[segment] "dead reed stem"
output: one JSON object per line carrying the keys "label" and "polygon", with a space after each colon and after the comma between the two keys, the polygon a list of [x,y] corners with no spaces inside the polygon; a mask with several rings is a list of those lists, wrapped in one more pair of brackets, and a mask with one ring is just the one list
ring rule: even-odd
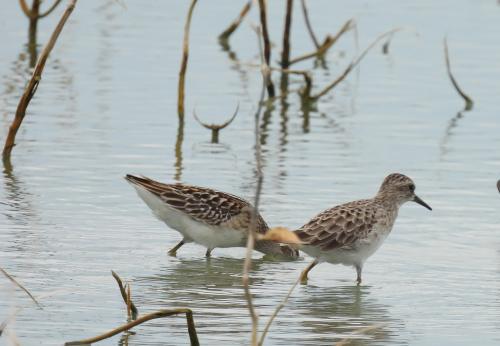
{"label": "dead reed stem", "polygon": [[323,96],[338,85],[342,81],[346,78],[349,73],[355,68],[371,49],[381,40],[391,34],[400,30],[400,28],[396,28],[379,36],[355,59],[351,62],[340,76],[335,80],[318,93],[316,95],[312,95],[311,98],[312,100],[316,100]]}
{"label": "dead reed stem", "polygon": [[[270,66],[271,51],[271,47],[268,30],[267,25],[266,2],[266,0],[258,0],[259,5],[261,26],[262,35],[264,43],[264,57],[266,65]],[[275,96],[275,91],[274,86],[270,77],[268,75],[265,81],[268,94],[271,98]]]}
{"label": "dead reed stem", "polygon": [[74,345],[87,345],[109,338],[117,334],[130,329],[138,325],[153,319],[163,318],[174,315],[182,314],[186,314],[187,325],[191,346],[199,346],[199,343],[194,322],[192,310],[185,308],[179,308],[177,309],[166,309],[160,310],[144,315],[137,319],[97,336],[76,341],[65,342],[65,346]]}
{"label": "dead reed stem", "polygon": [[286,7],[285,21],[283,39],[283,47],[281,63],[282,68],[284,69],[288,68],[289,64],[290,52],[290,34],[292,18],[293,6],[293,0],[287,0]]}
{"label": "dead reed stem", "polygon": [[252,261],[251,256],[255,245],[258,210],[263,181],[260,139],[260,116],[264,99],[266,86],[266,73],[269,69],[265,67],[265,59],[263,53],[260,30],[258,28],[254,28],[258,39],[262,66],[261,70],[263,75],[262,87],[258,104],[257,109],[254,116],[255,120],[255,149],[256,171],[257,180],[256,185],[256,189],[254,203],[254,209],[252,214],[251,221],[248,231],[248,235],[246,247],[246,254],[243,269],[242,282],[244,289],[244,293],[252,322],[251,345],[256,346],[258,345],[258,316],[254,306],[249,284],[249,273],[251,269]]}
{"label": "dead reed stem", "polygon": [[[127,294],[127,292],[120,277],[119,277],[117,273],[112,270],[111,272],[119,287],[121,295],[124,301],[127,306],[127,314],[134,320],[137,318],[138,314],[138,310],[132,300],[131,301],[130,290]],[[130,286],[127,287],[130,289]]]}
{"label": "dead reed stem", "polygon": [[231,23],[227,29],[222,32],[219,36],[219,41],[226,44],[229,39],[229,38],[233,33],[239,26],[243,20],[250,10],[252,5],[252,0],[249,0],[244,6],[240,12],[239,16]]}
{"label": "dead reed stem", "polygon": [[314,57],[319,58],[325,55],[328,50],[337,42],[340,37],[352,28],[353,28],[355,23],[353,19],[349,19],[341,28],[336,35],[332,37],[333,36],[327,35],[327,36],[322,44],[318,47],[316,51],[306,54],[290,60],[289,64],[291,65]]}
{"label": "dead reed stem", "polygon": [[308,30],[310,36],[317,50],[320,48],[320,45],[314,33],[309,19],[308,12],[306,5],[306,1],[305,0],[301,0],[302,9],[305,21],[306,26]]}
{"label": "dead reed stem", "polygon": [[15,285],[24,291],[33,301],[39,308],[43,309],[41,305],[40,304],[30,292],[13,277],[6,271],[2,268],[0,268],[0,271]]}
{"label": "dead reed stem", "polygon": [[71,0],[51,36],[48,42],[43,49],[36,65],[32,76],[19,102],[14,119],[10,127],[5,143],[3,151],[3,156],[4,160],[9,160],[11,152],[15,144],[15,139],[17,132],[21,125],[26,113],[27,108],[38,87],[47,59],[56,42],[58,37],[62,30],[67,20],[75,7],[77,0]]}
{"label": "dead reed stem", "polygon": [[238,104],[234,113],[231,118],[222,124],[207,124],[202,122],[198,117],[195,110],[193,110],[193,115],[197,122],[204,127],[211,130],[212,132],[212,138],[211,142],[214,143],[218,143],[219,139],[219,131],[227,126],[232,123],[238,113],[239,109],[239,104]]}
{"label": "dead reed stem", "polygon": [[259,346],[262,346],[264,342],[266,336],[272,323],[278,314],[285,305],[296,287],[300,281],[300,275],[290,288],[287,294],[282,301],[276,308],[273,313],[270,317],[261,335],[259,342]]}
{"label": "dead reed stem", "polygon": [[184,113],[185,85],[185,76],[187,68],[189,53],[189,34],[192,15],[196,4],[198,0],[192,0],[189,8],[184,29],[183,45],[183,49],[181,65],[179,74],[178,91],[178,114],[179,118],[183,121],[184,117]]}
{"label": "dead reed stem", "polygon": [[469,110],[473,108],[473,100],[461,89],[452,73],[450,63],[449,55],[448,50],[447,40],[445,37],[443,43],[444,47],[445,59],[447,69],[447,73],[455,89],[458,93],[464,100],[466,105],[465,106],[465,110]]}

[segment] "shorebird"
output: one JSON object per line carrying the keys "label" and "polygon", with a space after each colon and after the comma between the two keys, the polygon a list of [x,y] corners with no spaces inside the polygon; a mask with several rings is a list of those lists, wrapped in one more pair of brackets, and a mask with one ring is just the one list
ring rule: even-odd
{"label": "shorebird", "polygon": [[360,285],[362,280],[361,275],[364,262],[377,250],[389,234],[397,217],[399,208],[408,201],[413,201],[432,211],[432,208],[415,194],[415,184],[409,177],[398,173],[392,173],[385,178],[376,196],[370,199],[353,201],[323,211],[295,232],[302,242],[301,250],[315,258],[313,262],[301,273],[300,282],[305,284],[310,270],[321,262],[328,262],[334,264],[341,264],[355,267],[357,274],[357,284]]}
{"label": "shorebird", "polygon": [[[170,227],[178,231],[183,236],[182,240],[169,251],[170,255],[175,256],[178,250],[186,243],[194,242],[207,248],[206,257],[210,257],[213,248],[245,247],[249,228],[252,221],[253,207],[250,203],[239,197],[213,189],[188,185],[179,183],[173,184],[164,184],[145,177],[139,177],[131,175],[126,175],[125,179],[134,187],[141,198],[153,212],[158,219],[164,222]],[[267,240],[257,240],[254,249],[265,254],[286,256],[294,258],[298,257],[298,251],[287,245],[281,245],[275,242]],[[256,222],[256,233],[263,235],[270,229],[259,213]]]}

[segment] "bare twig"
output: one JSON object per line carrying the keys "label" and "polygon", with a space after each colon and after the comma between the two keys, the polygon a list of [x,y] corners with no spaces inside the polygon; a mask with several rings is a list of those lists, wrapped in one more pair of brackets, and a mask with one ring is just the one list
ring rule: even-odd
{"label": "bare twig", "polygon": [[447,39],[445,38],[443,42],[444,45],[445,59],[447,69],[447,73],[455,89],[464,100],[466,105],[465,106],[465,110],[469,110],[472,109],[473,105],[473,100],[461,89],[453,75],[451,71],[451,69],[448,50]]}
{"label": "bare twig", "polygon": [[14,119],[9,129],[8,135],[5,142],[3,153],[4,160],[10,158],[11,151],[15,144],[15,139],[17,132],[21,125],[26,113],[27,108],[38,87],[44,67],[48,57],[56,42],[58,37],[62,30],[67,20],[75,7],[77,0],[71,0],[61,18],[50,38],[40,55],[40,57],[36,65],[32,76],[19,102]]}
{"label": "bare twig", "polygon": [[319,58],[323,56],[338,40],[343,34],[347,32],[354,27],[355,23],[353,19],[349,19],[341,28],[335,36],[327,35],[323,43],[319,46],[317,50],[311,53],[305,54],[296,58],[290,60],[290,65],[294,64],[307,59],[317,57],[315,58]]}
{"label": "bare twig", "polygon": [[238,112],[239,108],[239,104],[238,104],[234,113],[231,118],[222,124],[206,124],[201,121],[198,117],[195,110],[193,110],[193,114],[198,123],[202,125],[204,127],[211,130],[212,132],[212,143],[218,143],[219,139],[219,132],[222,128],[223,129],[229,125],[235,118]]}
{"label": "bare twig", "polygon": [[[130,294],[127,294],[125,288],[121,279],[118,275],[117,273],[112,270],[111,272],[119,287],[121,295],[124,301],[127,306],[127,312],[130,317],[134,320],[137,318],[138,314],[138,310],[135,305],[131,300]],[[129,315],[129,311],[131,312]]]}
{"label": "bare twig", "polygon": [[[270,65],[271,51],[271,46],[268,31],[267,25],[266,4],[266,0],[258,0],[259,5],[261,26],[262,30],[262,35],[264,43],[264,57],[266,65],[268,66]],[[266,76],[265,80],[266,86],[268,92],[268,96],[272,98],[275,94],[274,86],[270,77],[271,76]]]}
{"label": "bare twig", "polygon": [[63,0],[55,0],[52,6],[44,12],[38,15],[38,18],[42,18],[49,15],[60,3]]}
{"label": "bare twig", "polygon": [[127,309],[127,314],[128,320],[131,320],[136,319],[136,315],[135,318],[132,314],[131,303],[132,303],[131,298],[131,287],[130,283],[127,283],[127,299],[126,303]]}
{"label": "bare twig", "polygon": [[391,34],[400,30],[400,28],[396,28],[379,36],[355,59],[350,63],[344,71],[338,78],[328,85],[321,91],[315,95],[311,95],[311,99],[316,100],[323,96],[338,85],[342,81],[346,78],[349,73],[354,69],[366,55],[379,41]]}
{"label": "bare twig", "polygon": [[38,17],[38,15],[33,13],[32,11],[26,3],[25,0],[19,0],[20,6],[24,14],[30,19],[34,19]]}
{"label": "bare twig", "polygon": [[293,6],[293,0],[287,0],[286,7],[285,21],[283,39],[283,47],[281,63],[282,68],[286,69],[289,65],[290,51],[290,34],[292,18]]}
{"label": "bare twig", "polygon": [[227,44],[227,42],[229,38],[232,34],[239,26],[243,20],[250,10],[252,5],[252,0],[249,0],[244,6],[240,12],[239,16],[230,24],[228,28],[221,33],[218,38],[221,43],[223,43]]}
{"label": "bare twig", "polygon": [[497,188],[500,193],[500,180],[498,180],[497,183]]}
{"label": "bare twig", "polygon": [[261,335],[259,342],[259,346],[263,345],[266,336],[272,323],[278,314],[285,305],[296,287],[300,281],[300,275],[290,288],[287,294],[282,301],[276,308],[273,313],[270,317]]}
{"label": "bare twig", "polygon": [[41,305],[40,304],[30,292],[13,277],[7,272],[2,268],[0,268],[0,270],[13,284],[17,286],[25,292],[35,303],[39,308],[43,309]]}
{"label": "bare twig", "polygon": [[[31,9],[29,7],[26,3],[25,0],[19,0],[20,6],[22,10],[27,17],[31,19],[37,19],[42,18],[49,15],[60,3],[63,0],[55,0],[51,7],[44,12],[40,14],[39,15],[38,10],[34,11]],[[36,5],[37,8],[40,3],[40,1],[38,0]]]}
{"label": "bare twig", "polygon": [[65,343],[66,346],[91,344],[111,337],[121,332],[126,331],[138,325],[150,320],[181,314],[185,314],[186,316],[187,323],[190,340],[192,346],[198,346],[199,344],[193,317],[193,314],[191,310],[186,308],[179,308],[177,309],[166,309],[160,310],[144,315],[137,319],[100,335],[90,338]]}
{"label": "bare twig", "polygon": [[301,0],[303,14],[304,16],[306,26],[313,42],[317,50],[320,48],[320,45],[314,33],[309,19],[308,12],[306,5],[306,1],[305,0]]}
{"label": "bare twig", "polygon": [[178,89],[178,115],[183,122],[184,114],[185,85],[185,75],[186,73],[189,54],[189,37],[190,25],[192,16],[197,0],[192,0],[189,8],[184,29],[183,48],[182,58],[180,70],[179,74]]}
{"label": "bare twig", "polygon": [[22,308],[18,308],[8,316],[0,325],[0,336],[2,335],[5,329],[10,322],[14,320],[18,313],[24,309]]}
{"label": "bare twig", "polygon": [[260,36],[260,31],[255,27],[259,44],[259,49],[261,57],[263,79],[261,91],[257,109],[255,113],[255,148],[256,170],[257,179],[253,213],[248,231],[248,234],[246,248],[246,254],[243,269],[242,282],[244,289],[245,297],[252,321],[251,346],[258,346],[258,315],[253,304],[252,296],[249,285],[249,273],[251,268],[252,260],[251,256],[255,245],[258,209],[263,180],[261,156],[260,137],[259,128],[260,130],[260,115],[265,94],[266,80],[266,72],[265,63]]}

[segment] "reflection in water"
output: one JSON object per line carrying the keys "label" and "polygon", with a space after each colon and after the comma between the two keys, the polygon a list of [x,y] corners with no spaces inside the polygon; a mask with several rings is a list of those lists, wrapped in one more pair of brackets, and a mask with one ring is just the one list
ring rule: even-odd
{"label": "reflection in water", "polygon": [[226,52],[228,57],[232,64],[231,69],[235,70],[238,74],[241,80],[242,88],[246,95],[250,95],[248,87],[248,73],[247,69],[243,68],[241,63],[236,54],[231,48],[228,42],[219,41],[221,45],[222,51]]}
{"label": "reflection in water", "polygon": [[266,145],[267,143],[267,139],[269,135],[269,125],[271,124],[271,120],[272,114],[275,109],[275,107],[272,102],[267,102],[266,101],[265,106],[260,127],[260,141],[262,146]]}
{"label": "reflection in water", "polygon": [[[167,268],[162,269],[160,273],[151,277],[140,277],[134,280],[135,294],[135,301],[138,306],[144,306],[148,305],[150,310],[163,308],[184,307],[191,308],[194,312],[194,316],[200,339],[203,343],[207,343],[211,340],[233,344],[235,335],[238,335],[238,340],[247,340],[246,335],[249,331],[249,318],[242,282],[242,275],[243,259],[237,259],[217,257],[206,259],[179,259]],[[169,333],[169,336],[176,337],[180,340],[186,340],[185,319],[177,318],[168,321],[168,331],[160,329],[151,330],[152,333]],[[265,279],[258,271],[267,261],[260,259],[254,259],[252,265],[253,273],[251,279],[251,284],[253,288],[262,286]],[[255,288],[253,292],[254,296],[258,296]],[[173,340],[171,344],[177,344]]]}
{"label": "reflection in water", "polygon": [[461,111],[460,111],[450,120],[440,145],[440,160],[443,160],[445,156],[449,151],[447,148],[447,145],[453,134],[453,130],[458,126],[459,122],[463,117],[463,112],[464,114],[465,110]]}
{"label": "reflection in water", "polygon": [[[370,298],[370,286],[364,286],[359,287],[350,285],[337,287],[322,287],[306,286],[291,300],[287,309],[291,310],[297,315],[301,315],[300,324],[294,332],[300,336],[293,341],[301,345],[333,344],[341,340],[349,339],[349,345],[372,345],[377,344],[382,345],[387,344],[391,336],[396,334],[397,330],[401,328],[401,322],[396,321],[390,316],[387,308]],[[372,331],[368,333],[357,332],[368,327],[373,327]],[[286,333],[275,333],[282,337],[284,341],[288,337]]]}
{"label": "reflection in water", "polygon": [[31,202],[32,196],[27,190],[22,181],[19,180],[15,175],[10,160],[4,160],[3,181],[4,184],[5,198],[2,204],[6,205],[7,207],[3,213],[13,224],[20,225],[27,225],[38,219]]}

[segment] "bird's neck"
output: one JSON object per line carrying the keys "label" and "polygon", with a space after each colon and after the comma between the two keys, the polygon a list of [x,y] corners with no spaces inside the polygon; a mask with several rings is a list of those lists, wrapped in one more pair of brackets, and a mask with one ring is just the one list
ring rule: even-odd
{"label": "bird's neck", "polygon": [[385,193],[384,191],[379,191],[375,197],[374,198],[374,199],[377,203],[381,205],[388,211],[396,213],[396,214],[403,203]]}

